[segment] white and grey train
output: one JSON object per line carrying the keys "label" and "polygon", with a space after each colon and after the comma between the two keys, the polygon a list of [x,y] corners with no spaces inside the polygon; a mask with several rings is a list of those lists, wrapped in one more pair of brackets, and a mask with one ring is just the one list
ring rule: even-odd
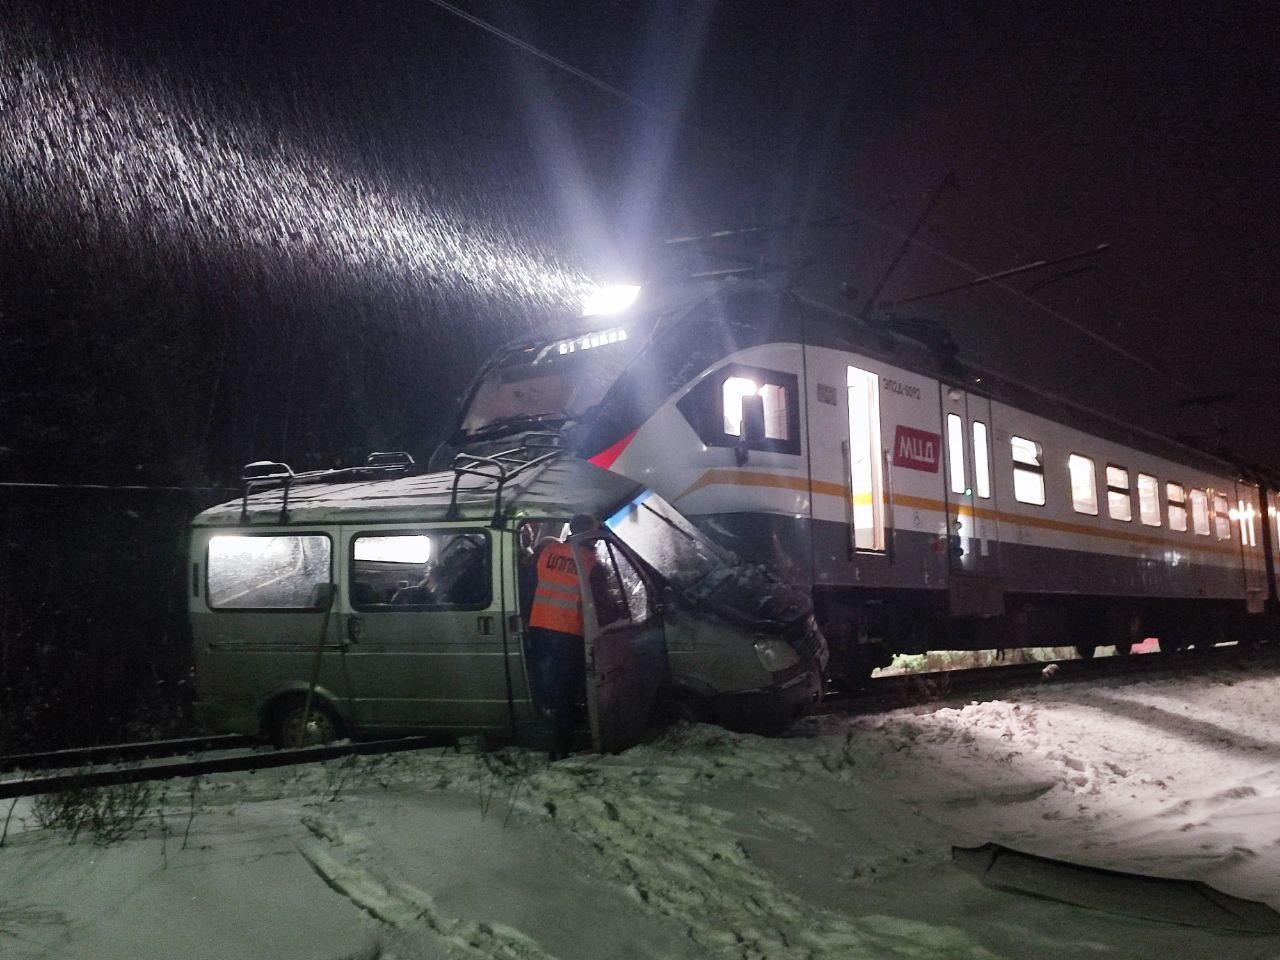
{"label": "white and grey train", "polygon": [[750,559],[767,563],[811,592],[836,677],[855,682],[895,652],[1037,645],[1074,645],[1085,655],[1106,644],[1124,651],[1141,638],[1157,636],[1163,649],[1260,636],[1276,601],[1277,489],[1224,460],[1129,426],[1039,390],[966,367],[922,341],[874,329],[805,296],[756,279],[723,280],[666,303],[637,302],[622,313],[506,346],[485,365],[469,392],[454,432],[435,457],[441,465],[460,451],[482,454],[536,433],[556,433],[572,454],[654,490],[721,544]]}

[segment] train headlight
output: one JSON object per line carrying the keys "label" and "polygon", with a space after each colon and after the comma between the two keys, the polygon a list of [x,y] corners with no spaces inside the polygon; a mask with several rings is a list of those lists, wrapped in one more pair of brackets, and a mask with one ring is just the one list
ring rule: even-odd
{"label": "train headlight", "polygon": [[640,293],[640,285],[604,285],[596,288],[584,297],[582,311],[583,317],[616,314],[624,311],[634,304]]}
{"label": "train headlight", "polygon": [[783,639],[772,637],[758,637],[754,644],[756,654],[762,666],[771,673],[776,673],[787,669],[797,664],[800,660],[799,656],[790,643]]}

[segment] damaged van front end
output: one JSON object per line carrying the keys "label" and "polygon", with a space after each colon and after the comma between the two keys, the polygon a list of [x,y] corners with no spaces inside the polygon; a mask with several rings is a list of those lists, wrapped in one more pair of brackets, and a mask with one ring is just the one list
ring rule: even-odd
{"label": "damaged van front end", "polygon": [[660,496],[646,490],[610,517],[606,525],[660,577],[665,586],[664,612],[673,699],[692,718],[712,720],[732,728],[777,733],[820,702],[828,653],[826,641],[815,621],[810,597],[803,588],[783,580],[761,565],[747,563],[714,543]]}

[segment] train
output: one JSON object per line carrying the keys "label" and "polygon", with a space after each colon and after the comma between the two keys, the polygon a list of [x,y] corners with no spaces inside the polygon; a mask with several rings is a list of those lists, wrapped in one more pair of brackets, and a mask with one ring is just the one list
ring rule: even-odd
{"label": "train", "polygon": [[629,288],[616,311],[569,319],[496,349],[464,394],[457,418],[431,463],[441,467],[460,454],[482,455],[539,436],[554,436],[570,455],[651,488],[724,548],[798,584],[811,596],[818,624],[830,647],[829,675],[840,684],[858,685],[897,653],[1067,645],[1087,657],[1108,646],[1123,654],[1151,636],[1164,651],[1229,641],[1263,642],[1276,632],[1279,485],[1256,470],[1092,410],[1042,385],[1023,383],[967,363],[926,325],[873,323],[805,292],[754,274],[659,288]]}

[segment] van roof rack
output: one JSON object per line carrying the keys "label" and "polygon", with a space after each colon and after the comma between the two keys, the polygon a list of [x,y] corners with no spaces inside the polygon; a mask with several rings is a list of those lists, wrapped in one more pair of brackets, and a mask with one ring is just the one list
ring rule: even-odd
{"label": "van roof rack", "polygon": [[457,503],[459,484],[463,476],[474,476],[495,482],[492,525],[499,529],[504,525],[502,498],[505,485],[521,474],[558,458],[565,450],[564,439],[557,433],[537,433],[525,435],[520,446],[487,456],[464,453],[457,454],[452,463],[454,473],[447,519],[458,520]]}
{"label": "van roof rack", "polygon": [[296,472],[287,463],[272,461],[256,461],[245,465],[240,478],[244,484],[240,522],[249,523],[248,500],[252,494],[279,487],[282,491],[279,523],[287,521],[289,493],[292,487],[301,484],[355,480],[378,479],[410,471],[415,465],[414,459],[409,453],[401,451],[379,451],[369,454],[363,466]]}

